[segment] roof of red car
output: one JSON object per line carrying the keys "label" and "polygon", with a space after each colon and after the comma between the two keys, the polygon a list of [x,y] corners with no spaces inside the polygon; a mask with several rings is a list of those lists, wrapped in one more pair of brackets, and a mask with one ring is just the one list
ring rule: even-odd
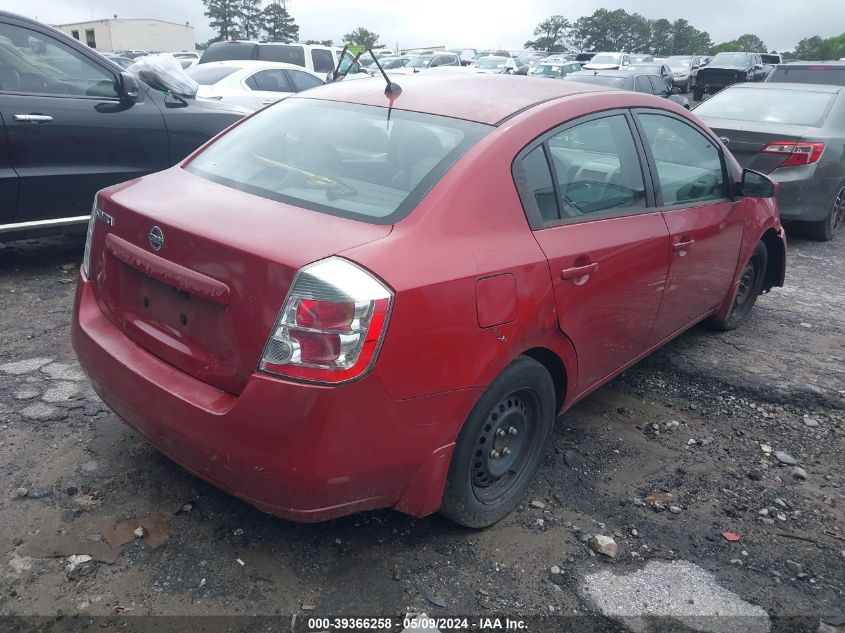
{"label": "roof of red car", "polygon": [[380,75],[359,79],[347,79],[302,93],[297,97],[339,101],[387,107],[392,102],[393,108],[459,118],[489,124],[495,124],[521,111],[543,102],[579,93],[608,91],[607,88],[568,81],[520,76],[471,74],[458,71],[439,70],[408,74],[388,74],[392,81],[400,85],[403,91],[396,95],[386,95],[384,91],[386,84]]}

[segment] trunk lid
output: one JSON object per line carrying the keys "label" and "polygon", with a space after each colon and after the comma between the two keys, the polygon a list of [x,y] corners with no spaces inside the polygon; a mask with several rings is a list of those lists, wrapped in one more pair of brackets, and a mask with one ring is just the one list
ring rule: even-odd
{"label": "trunk lid", "polygon": [[391,225],[376,225],[328,215],[255,196],[200,178],[177,167],[103,191],[100,195],[99,208],[114,219],[111,227],[99,223],[92,248],[91,274],[100,308],[128,337],[163,360],[198,379],[237,395],[258,365],[260,356],[296,272],[306,264],[389,235]]}
{"label": "trunk lid", "polygon": [[742,167],[748,168],[766,174],[770,173],[784,161],[784,156],[780,154],[770,154],[760,152],[769,143],[780,141],[798,141],[804,139],[810,131],[807,127],[779,123],[751,122],[745,121],[702,117],[702,119],[723,141]]}

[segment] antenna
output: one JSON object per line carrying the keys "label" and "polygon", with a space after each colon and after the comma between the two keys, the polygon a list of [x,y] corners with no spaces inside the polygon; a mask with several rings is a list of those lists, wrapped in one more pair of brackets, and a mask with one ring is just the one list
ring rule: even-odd
{"label": "antenna", "polygon": [[374,59],[375,63],[382,75],[387,85],[384,92],[388,95],[401,93],[402,89],[398,84],[391,82],[381,65],[377,58],[373,53],[371,49],[367,49],[370,55]]}

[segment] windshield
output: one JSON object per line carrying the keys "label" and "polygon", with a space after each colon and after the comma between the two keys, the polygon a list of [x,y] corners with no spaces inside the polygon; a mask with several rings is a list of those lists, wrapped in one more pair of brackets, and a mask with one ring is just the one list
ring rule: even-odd
{"label": "windshield", "polygon": [[406,67],[415,68],[428,68],[434,58],[433,56],[418,56],[410,59],[406,65]]}
{"label": "windshield", "polygon": [[185,70],[186,74],[196,81],[199,85],[212,85],[230,75],[236,71],[238,67],[230,66],[222,66],[199,64]]}
{"label": "windshield", "polygon": [[621,62],[621,55],[605,54],[597,54],[590,60],[590,64],[608,64],[619,65]]}
{"label": "windshield", "polygon": [[810,84],[823,84],[845,86],[845,65],[830,66],[821,64],[808,66],[787,65],[777,66],[769,77],[768,81],[775,82]]}
{"label": "windshield", "polygon": [[499,57],[488,57],[480,59],[477,63],[475,67],[482,69],[501,69],[506,67],[507,63],[507,59]]}
{"label": "windshield", "polygon": [[710,64],[712,66],[723,66],[744,68],[750,65],[750,56],[743,53],[718,53],[713,59]]}
{"label": "windshield", "polygon": [[192,173],[229,187],[312,210],[387,225],[404,217],[464,153],[493,128],[483,124],[452,118],[386,108],[304,98],[291,98],[263,110],[214,142],[188,164],[186,169]]}
{"label": "windshield", "polygon": [[817,127],[822,126],[835,95],[827,93],[785,89],[727,89],[718,93],[697,107],[694,112],[701,117],[742,120],[755,122],[776,123]]}
{"label": "windshield", "polygon": [[665,60],[665,62],[668,66],[673,69],[680,69],[689,68],[692,64],[691,65],[692,60],[688,57],[670,57]]}
{"label": "windshield", "polygon": [[625,85],[626,78],[613,76],[588,74],[584,75],[576,74],[565,75],[564,79],[614,88],[621,88]]}

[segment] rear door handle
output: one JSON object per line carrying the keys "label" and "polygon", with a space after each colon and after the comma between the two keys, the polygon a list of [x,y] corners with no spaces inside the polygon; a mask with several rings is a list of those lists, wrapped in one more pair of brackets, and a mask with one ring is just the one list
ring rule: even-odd
{"label": "rear door handle", "polygon": [[593,262],[585,265],[566,268],[561,271],[561,277],[563,280],[576,279],[589,276],[598,270],[598,262]]}
{"label": "rear door handle", "polygon": [[54,118],[48,115],[34,114],[16,114],[12,116],[14,120],[19,122],[40,123],[44,123],[52,121]]}
{"label": "rear door handle", "polygon": [[691,239],[680,241],[673,244],[673,252],[678,253],[687,251],[695,244],[695,240]]}

